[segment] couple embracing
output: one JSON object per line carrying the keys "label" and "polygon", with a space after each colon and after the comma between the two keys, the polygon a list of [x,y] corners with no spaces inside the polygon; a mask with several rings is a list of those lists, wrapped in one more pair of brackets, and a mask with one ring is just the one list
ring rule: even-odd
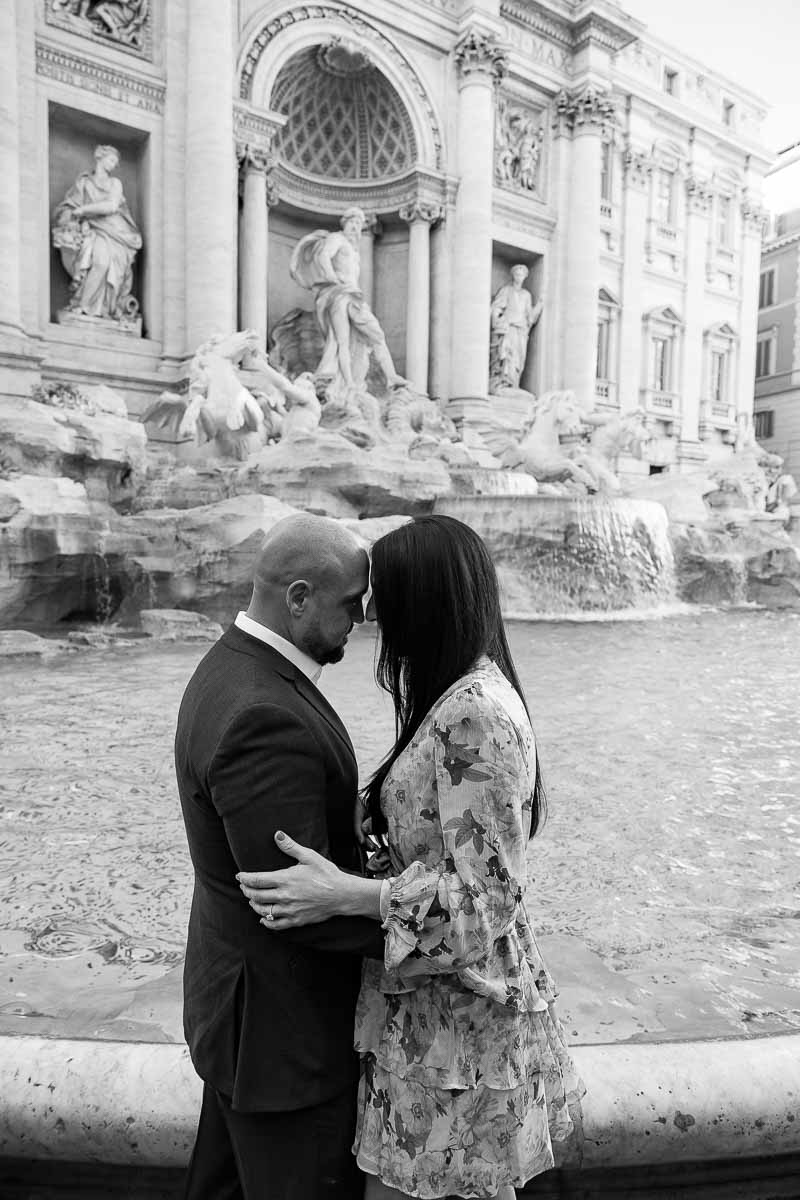
{"label": "couple embracing", "polygon": [[[445,516],[421,516],[377,540],[369,557],[352,534],[326,518],[297,514],[272,527],[257,558],[251,603],[200,663],[184,694],[176,737],[176,769],[195,878],[184,975],[185,1035],[205,1092],[186,1191],[188,1200],[353,1200],[398,1197],[514,1197],[513,1188],[553,1166],[553,1146],[573,1130],[569,1106],[581,1093],[554,1008],[555,988],[536,946],[526,901],[526,847],[544,817],[544,798],[531,723],[503,629],[495,570],[482,540],[468,526]],[[356,761],[348,733],[317,685],[322,666],[342,660],[349,632],[366,618],[378,621],[377,680],[394,700],[397,740],[359,796]]]}

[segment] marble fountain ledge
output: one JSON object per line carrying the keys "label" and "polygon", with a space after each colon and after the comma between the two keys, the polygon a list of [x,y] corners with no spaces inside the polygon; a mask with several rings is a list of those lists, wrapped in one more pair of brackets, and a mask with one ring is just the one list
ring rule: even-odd
{"label": "marble fountain ledge", "polygon": [[[576,1064],[588,1088],[581,1112],[579,1143],[566,1167],[612,1168],[787,1155],[800,1153],[800,1035],[778,1035],[760,1038],[643,1044],[588,1045],[573,1047]],[[115,1042],[0,1036],[0,1157],[165,1167],[184,1167],[192,1148],[202,1090],[184,1045]]]}

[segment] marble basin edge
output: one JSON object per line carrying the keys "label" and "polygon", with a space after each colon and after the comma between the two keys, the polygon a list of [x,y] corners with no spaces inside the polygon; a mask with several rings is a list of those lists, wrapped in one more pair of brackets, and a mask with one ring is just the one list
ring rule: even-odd
{"label": "marble basin edge", "polygon": [[[583,1045],[573,1048],[575,1061],[588,1089],[578,1119],[579,1137],[560,1166],[593,1168],[614,1167],[786,1155],[800,1152],[800,1035],[790,1034],[755,1038],[636,1044]],[[188,1161],[200,1106],[201,1088],[184,1045],[171,1043],[138,1043],[0,1036],[0,1157],[182,1168]]]}

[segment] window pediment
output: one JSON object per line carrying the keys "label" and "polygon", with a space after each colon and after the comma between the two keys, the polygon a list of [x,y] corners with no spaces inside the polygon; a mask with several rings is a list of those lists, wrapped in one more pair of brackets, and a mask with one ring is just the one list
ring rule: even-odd
{"label": "window pediment", "polygon": [[648,325],[655,324],[660,324],[667,325],[679,328],[683,327],[683,321],[680,316],[670,305],[654,308],[644,315],[643,322]]}
{"label": "window pediment", "polygon": [[599,288],[598,298],[599,304],[607,307],[620,308],[620,303],[617,297],[607,289],[604,287]]}
{"label": "window pediment", "polygon": [[708,339],[714,338],[719,340],[732,341],[736,339],[738,335],[735,329],[726,321],[719,322],[707,328],[704,333],[704,337]]}
{"label": "window pediment", "polygon": [[659,139],[653,144],[652,157],[656,165],[661,169],[672,172],[677,172],[682,168],[685,158],[685,151],[678,143],[667,139]]}

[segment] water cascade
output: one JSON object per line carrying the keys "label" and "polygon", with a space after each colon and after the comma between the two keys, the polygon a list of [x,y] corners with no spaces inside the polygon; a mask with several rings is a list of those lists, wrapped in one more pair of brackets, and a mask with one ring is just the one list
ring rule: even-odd
{"label": "water cascade", "polygon": [[501,577],[506,614],[527,618],[544,615],[638,611],[663,608],[677,603],[675,568],[665,509],[656,502],[628,498],[483,495],[448,499],[437,503],[436,510],[466,521],[482,535],[490,548]]}

